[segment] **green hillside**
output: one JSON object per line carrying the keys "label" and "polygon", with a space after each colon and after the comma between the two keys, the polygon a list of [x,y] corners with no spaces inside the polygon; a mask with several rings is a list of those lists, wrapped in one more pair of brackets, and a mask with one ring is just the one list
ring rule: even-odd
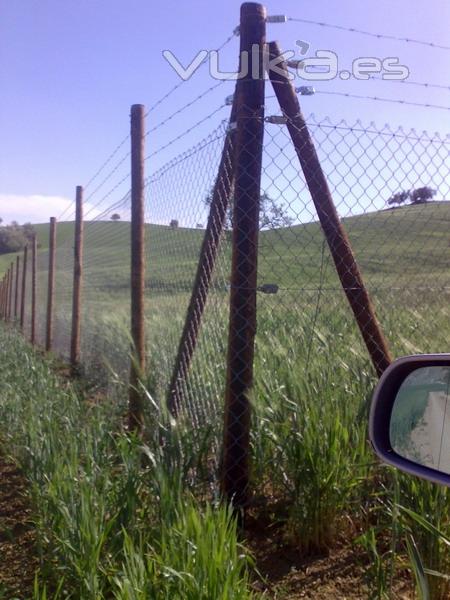
{"label": "green hillside", "polygon": [[[430,204],[376,212],[348,218],[343,221],[366,281],[375,285],[407,282],[411,285],[432,285],[436,280],[448,282],[450,274],[450,202],[437,202]],[[259,283],[271,282],[283,287],[317,286],[320,281],[334,285],[337,281],[319,223],[313,222],[291,228],[260,232]],[[204,231],[180,228],[175,231],[166,226],[147,225],[147,285],[165,292],[190,290]],[[87,222],[85,226],[85,254],[86,276],[98,290],[104,287],[109,291],[127,288],[129,275],[130,225],[126,222]],[[58,262],[61,269],[69,277],[72,252],[73,223],[60,223],[57,230]],[[37,224],[36,228],[40,250],[40,270],[45,270],[48,241],[48,224]],[[5,271],[15,255],[2,255],[0,259],[0,270]],[[224,245],[224,261],[225,277],[229,274],[229,243]]]}

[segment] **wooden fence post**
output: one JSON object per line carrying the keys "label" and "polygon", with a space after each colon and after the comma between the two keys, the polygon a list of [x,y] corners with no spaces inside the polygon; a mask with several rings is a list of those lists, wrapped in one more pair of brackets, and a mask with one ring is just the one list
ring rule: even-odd
{"label": "wooden fence post", "polygon": [[2,290],[1,313],[1,317],[5,322],[7,319],[7,301],[8,295],[9,275],[7,271],[4,275],[2,282]]}
{"label": "wooden fence post", "polygon": [[46,338],[45,347],[46,351],[51,351],[53,338],[53,314],[54,298],[55,276],[56,241],[56,218],[52,216],[50,220],[49,241],[49,256],[48,279],[47,309],[46,324]]}
{"label": "wooden fence post", "polygon": [[138,388],[145,372],[145,326],[144,317],[145,257],[144,191],[144,153],[145,131],[145,107],[141,105],[132,105],[131,110],[131,317],[132,355],[130,371],[129,402],[129,430],[141,434],[144,422],[144,404],[142,391]]}
{"label": "wooden fence post", "polygon": [[13,312],[12,308],[13,300],[13,288],[14,266],[14,262],[11,262],[10,269],[10,282],[9,291],[8,312],[8,321],[11,321]]}
{"label": "wooden fence post", "polygon": [[83,260],[83,188],[77,185],[76,192],[76,210],[75,225],[74,248],[74,262],[73,285],[72,320],[71,340],[70,359],[72,374],[75,375],[79,373],[80,351],[81,313],[82,276]]}
{"label": "wooden fence post", "polygon": [[6,323],[7,320],[8,322],[9,299],[10,277],[10,270],[8,269],[5,276],[6,276],[6,284],[4,292],[5,292],[4,310],[4,314],[3,317]]}
{"label": "wooden fence post", "polygon": [[269,45],[270,59],[277,59],[277,70],[270,70],[269,75],[276,95],[283,113],[287,120],[287,126],[297,154],[323,230],[343,288],[364,340],[377,373],[380,376],[393,360],[358,266],[348,237],[338,216],[328,184],[316,152],[315,147],[302,113],[296,92],[290,80],[286,63],[280,60],[282,53],[277,43],[273,42]]}
{"label": "wooden fence post", "polygon": [[7,290],[6,309],[6,313],[5,320],[8,321],[10,320],[11,300],[11,292],[13,283],[12,279],[13,275],[11,267],[8,269],[7,276],[8,281]]}
{"label": "wooden fence post", "polygon": [[24,249],[23,258],[22,276],[21,297],[20,322],[20,327],[23,333],[25,322],[25,315],[26,293],[26,287],[27,265],[28,249],[28,245],[25,245]]}
{"label": "wooden fence post", "polygon": [[244,55],[248,57],[248,72],[238,87],[236,150],[236,183],[233,219],[233,240],[227,374],[224,419],[224,444],[221,482],[223,495],[236,506],[245,506],[248,500],[250,439],[250,392],[253,382],[253,362],[256,327],[256,302],[259,213],[264,125],[264,54],[266,30],[266,10],[262,5],[254,3],[244,3],[241,7],[240,38],[240,52],[241,67]]}
{"label": "wooden fence post", "polygon": [[4,320],[4,308],[5,288],[5,274],[0,284],[0,318]]}
{"label": "wooden fence post", "polygon": [[19,254],[16,258],[16,266],[15,287],[14,310],[14,319],[16,322],[18,317],[19,311],[19,289],[20,267],[20,258]]}
{"label": "wooden fence post", "polygon": [[30,340],[33,345],[37,344],[36,343],[36,315],[37,287],[37,237],[34,232],[31,244],[32,252],[32,257],[31,266],[32,270],[31,295],[31,331]]}

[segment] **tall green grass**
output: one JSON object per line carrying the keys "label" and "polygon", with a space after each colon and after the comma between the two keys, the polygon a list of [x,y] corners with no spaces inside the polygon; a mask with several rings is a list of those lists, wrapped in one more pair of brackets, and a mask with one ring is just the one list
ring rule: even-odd
{"label": "tall green grass", "polygon": [[122,430],[121,421],[123,407],[111,404],[106,396],[96,403],[81,397],[71,384],[55,376],[50,365],[39,357],[14,333],[1,327],[0,332],[0,415],[3,445],[22,466],[29,480],[43,568],[37,575],[34,598],[56,597],[58,588],[65,598],[101,599],[106,598],[199,598],[247,599],[253,596],[249,589],[249,572],[251,562],[246,551],[239,543],[235,518],[227,506],[210,506],[194,499],[190,470],[194,460],[188,456],[189,447],[181,442],[183,433],[166,422],[159,423],[165,434],[165,443],[162,447],[158,436],[150,436],[144,441],[134,438]]}

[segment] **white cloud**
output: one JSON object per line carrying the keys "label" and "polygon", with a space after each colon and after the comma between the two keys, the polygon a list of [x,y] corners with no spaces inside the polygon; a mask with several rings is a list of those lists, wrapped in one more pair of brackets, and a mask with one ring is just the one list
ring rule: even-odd
{"label": "white cloud", "polygon": [[[60,196],[30,195],[0,194],[0,216],[5,224],[9,223],[14,220],[22,224],[26,222],[37,223],[47,222],[51,216],[59,217],[67,209],[61,220],[74,220],[74,204],[70,207],[74,200]],[[99,213],[98,209],[93,209],[89,203],[84,203],[84,210],[86,214],[89,212],[89,219],[95,218]]]}

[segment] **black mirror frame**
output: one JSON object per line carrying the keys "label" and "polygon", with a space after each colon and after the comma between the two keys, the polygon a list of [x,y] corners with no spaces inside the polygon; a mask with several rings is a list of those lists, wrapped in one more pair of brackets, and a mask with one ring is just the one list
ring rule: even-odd
{"label": "black mirror frame", "polygon": [[373,395],[369,420],[369,437],[375,452],[382,461],[403,471],[438,484],[450,487],[450,474],[446,474],[434,469],[417,464],[397,454],[392,447],[390,441],[390,422],[393,406],[399,390],[408,375],[419,368],[438,366],[450,366],[450,354],[431,354],[427,355],[416,355],[404,357],[394,361],[382,375]]}

